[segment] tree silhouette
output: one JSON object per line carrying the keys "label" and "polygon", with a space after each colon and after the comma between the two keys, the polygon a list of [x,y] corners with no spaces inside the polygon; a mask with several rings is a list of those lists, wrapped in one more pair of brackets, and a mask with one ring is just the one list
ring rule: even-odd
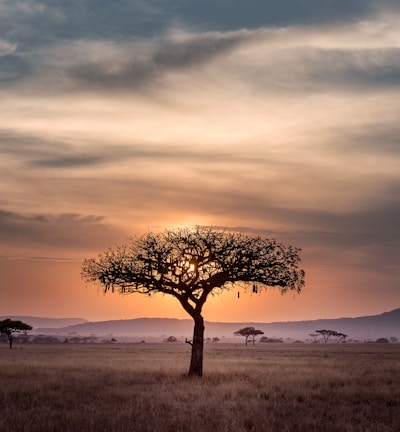
{"label": "tree silhouette", "polygon": [[316,333],[320,334],[323,338],[325,344],[327,343],[330,337],[337,337],[339,341],[340,337],[344,342],[347,336],[347,335],[340,333],[337,332],[333,330],[328,330],[322,329],[324,330],[316,330]]}
{"label": "tree silhouette", "polygon": [[9,348],[12,349],[13,340],[15,332],[16,333],[25,332],[29,330],[32,330],[32,326],[21,321],[17,320],[6,319],[1,321],[0,322],[0,334],[6,335],[8,339],[9,343]]}
{"label": "tree silhouette", "polygon": [[246,345],[247,347],[249,338],[252,337],[252,342],[254,346],[255,344],[255,338],[257,335],[264,334],[264,332],[253,327],[245,327],[233,333],[237,336],[241,336],[245,337],[245,347]]}
{"label": "tree silhouette", "polygon": [[346,343],[346,338],[349,336],[343,333],[337,332],[335,332],[337,333],[333,335],[337,338],[337,342],[340,343]]}
{"label": "tree silhouette", "polygon": [[304,271],[298,268],[300,260],[299,253],[300,249],[291,246],[287,247],[273,240],[266,239],[204,227],[169,230],[159,233],[147,233],[140,237],[132,238],[128,244],[106,251],[96,259],[86,259],[82,266],[82,277],[85,281],[100,283],[104,288],[105,292],[117,290],[121,293],[138,293],[148,295],[155,293],[161,293],[173,296],[178,300],[183,308],[194,320],[193,340],[189,341],[192,347],[189,376],[203,376],[204,320],[202,314],[203,307],[209,295],[213,295],[231,289],[235,286],[260,284],[260,289],[269,286],[278,286],[282,293],[291,290],[300,292],[304,284]]}
{"label": "tree silhouette", "polygon": [[263,337],[261,337],[259,341],[261,343],[284,343],[282,339],[280,338],[269,338],[265,336]]}

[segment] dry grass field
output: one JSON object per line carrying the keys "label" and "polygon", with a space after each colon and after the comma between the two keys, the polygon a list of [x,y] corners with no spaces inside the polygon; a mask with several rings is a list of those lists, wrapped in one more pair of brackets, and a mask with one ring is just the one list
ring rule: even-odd
{"label": "dry grass field", "polygon": [[242,431],[277,432],[400,432],[400,345],[321,345],[285,344],[252,346],[220,344],[210,344],[205,347],[204,379],[190,379],[185,378],[190,356],[189,346],[185,344],[50,345],[18,345],[11,351],[3,343],[0,347],[0,431],[49,432],[121,431],[140,432],[238,432]]}

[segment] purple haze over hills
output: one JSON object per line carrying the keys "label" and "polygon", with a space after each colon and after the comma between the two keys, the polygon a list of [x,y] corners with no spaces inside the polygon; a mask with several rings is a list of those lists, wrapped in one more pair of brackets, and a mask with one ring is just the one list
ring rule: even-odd
{"label": "purple haze over hills", "polygon": [[[220,322],[206,322],[205,337],[217,337],[227,342],[241,341],[241,339],[233,336],[233,332],[243,327],[252,326],[263,331],[265,336],[272,338],[286,338],[303,340],[310,339],[309,334],[322,329],[334,330],[348,335],[348,339],[367,340],[374,340],[381,337],[395,337],[400,339],[400,308],[377,315],[352,318],[323,319],[304,321],[261,323],[251,322],[224,323]],[[180,339],[191,338],[193,327],[192,320],[163,318],[140,318],[124,320],[117,320],[90,322],[80,318],[69,318],[59,319],[31,317],[9,317],[15,319],[19,319],[30,324],[34,327],[33,332],[38,333],[57,335],[94,335],[98,336],[111,335],[117,338],[122,338],[126,341],[134,341],[148,338],[152,341],[160,341],[167,337],[172,335]]]}

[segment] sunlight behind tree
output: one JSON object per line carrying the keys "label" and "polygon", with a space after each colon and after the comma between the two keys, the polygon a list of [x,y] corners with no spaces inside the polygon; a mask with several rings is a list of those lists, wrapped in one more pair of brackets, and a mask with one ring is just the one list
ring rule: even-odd
{"label": "sunlight behind tree", "polygon": [[204,227],[169,230],[156,234],[149,232],[141,237],[132,238],[128,244],[113,249],[109,249],[96,259],[85,259],[82,268],[82,278],[88,282],[99,282],[106,291],[118,289],[120,293],[138,293],[148,295],[155,293],[163,293],[175,297],[184,309],[194,320],[193,340],[187,342],[191,344],[192,351],[189,376],[202,376],[203,370],[204,324],[202,310],[209,294],[213,295],[231,289],[236,285],[242,286],[258,284],[257,293],[261,292],[268,286],[276,286],[283,293],[289,290],[300,292],[304,284],[304,270],[298,268],[300,261],[299,255],[300,249],[290,246],[285,246],[274,240],[266,239]]}

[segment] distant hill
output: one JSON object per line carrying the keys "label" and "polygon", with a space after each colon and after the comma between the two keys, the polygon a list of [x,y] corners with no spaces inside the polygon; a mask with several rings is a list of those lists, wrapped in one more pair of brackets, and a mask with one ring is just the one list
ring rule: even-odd
{"label": "distant hill", "polygon": [[[309,334],[321,329],[325,329],[334,330],[346,334],[350,339],[371,340],[375,340],[380,337],[397,337],[400,341],[400,308],[395,310],[377,315],[352,318],[324,319],[306,321],[288,322],[280,322],[260,325],[259,328],[272,336],[272,333],[279,337],[279,332],[285,332],[285,337],[292,337],[300,339],[307,338]],[[286,336],[289,332],[292,336]]]}
{"label": "distant hill", "polygon": [[175,335],[177,337],[190,337],[193,327],[191,319],[186,320],[163,318],[136,318],[138,319],[114,320],[82,323],[61,328],[39,328],[35,331],[47,334],[72,335],[72,334],[85,335],[103,335],[101,336],[112,335],[118,337],[135,337],[142,338],[147,337],[160,339],[165,336]]}
{"label": "distant hill", "polygon": [[80,318],[46,318],[40,317],[22,316],[18,316],[13,315],[9,316],[0,316],[0,320],[3,320],[9,318],[13,320],[18,320],[26,323],[32,326],[34,329],[42,327],[48,327],[54,329],[58,328],[62,328],[68,326],[80,324],[89,322],[87,320]]}
{"label": "distant hill", "polygon": [[[334,330],[346,334],[350,339],[367,340],[375,340],[380,337],[397,337],[400,341],[400,308],[378,315],[353,318],[325,319],[302,321],[263,323],[252,322],[230,323],[206,322],[205,337],[219,337],[226,341],[239,341],[240,339],[233,336],[234,331],[247,326],[252,326],[263,331],[266,336],[270,337],[298,339],[302,340],[309,339],[309,334],[321,329]],[[192,319],[185,320],[161,318],[139,318],[137,319],[104,321],[96,322],[86,322],[65,326],[35,328],[36,332],[59,335],[77,334],[82,335],[112,335],[117,338],[140,339],[149,339],[161,340],[167,336],[173,335],[179,339],[191,338],[193,327]],[[25,322],[29,322],[27,317]]]}

